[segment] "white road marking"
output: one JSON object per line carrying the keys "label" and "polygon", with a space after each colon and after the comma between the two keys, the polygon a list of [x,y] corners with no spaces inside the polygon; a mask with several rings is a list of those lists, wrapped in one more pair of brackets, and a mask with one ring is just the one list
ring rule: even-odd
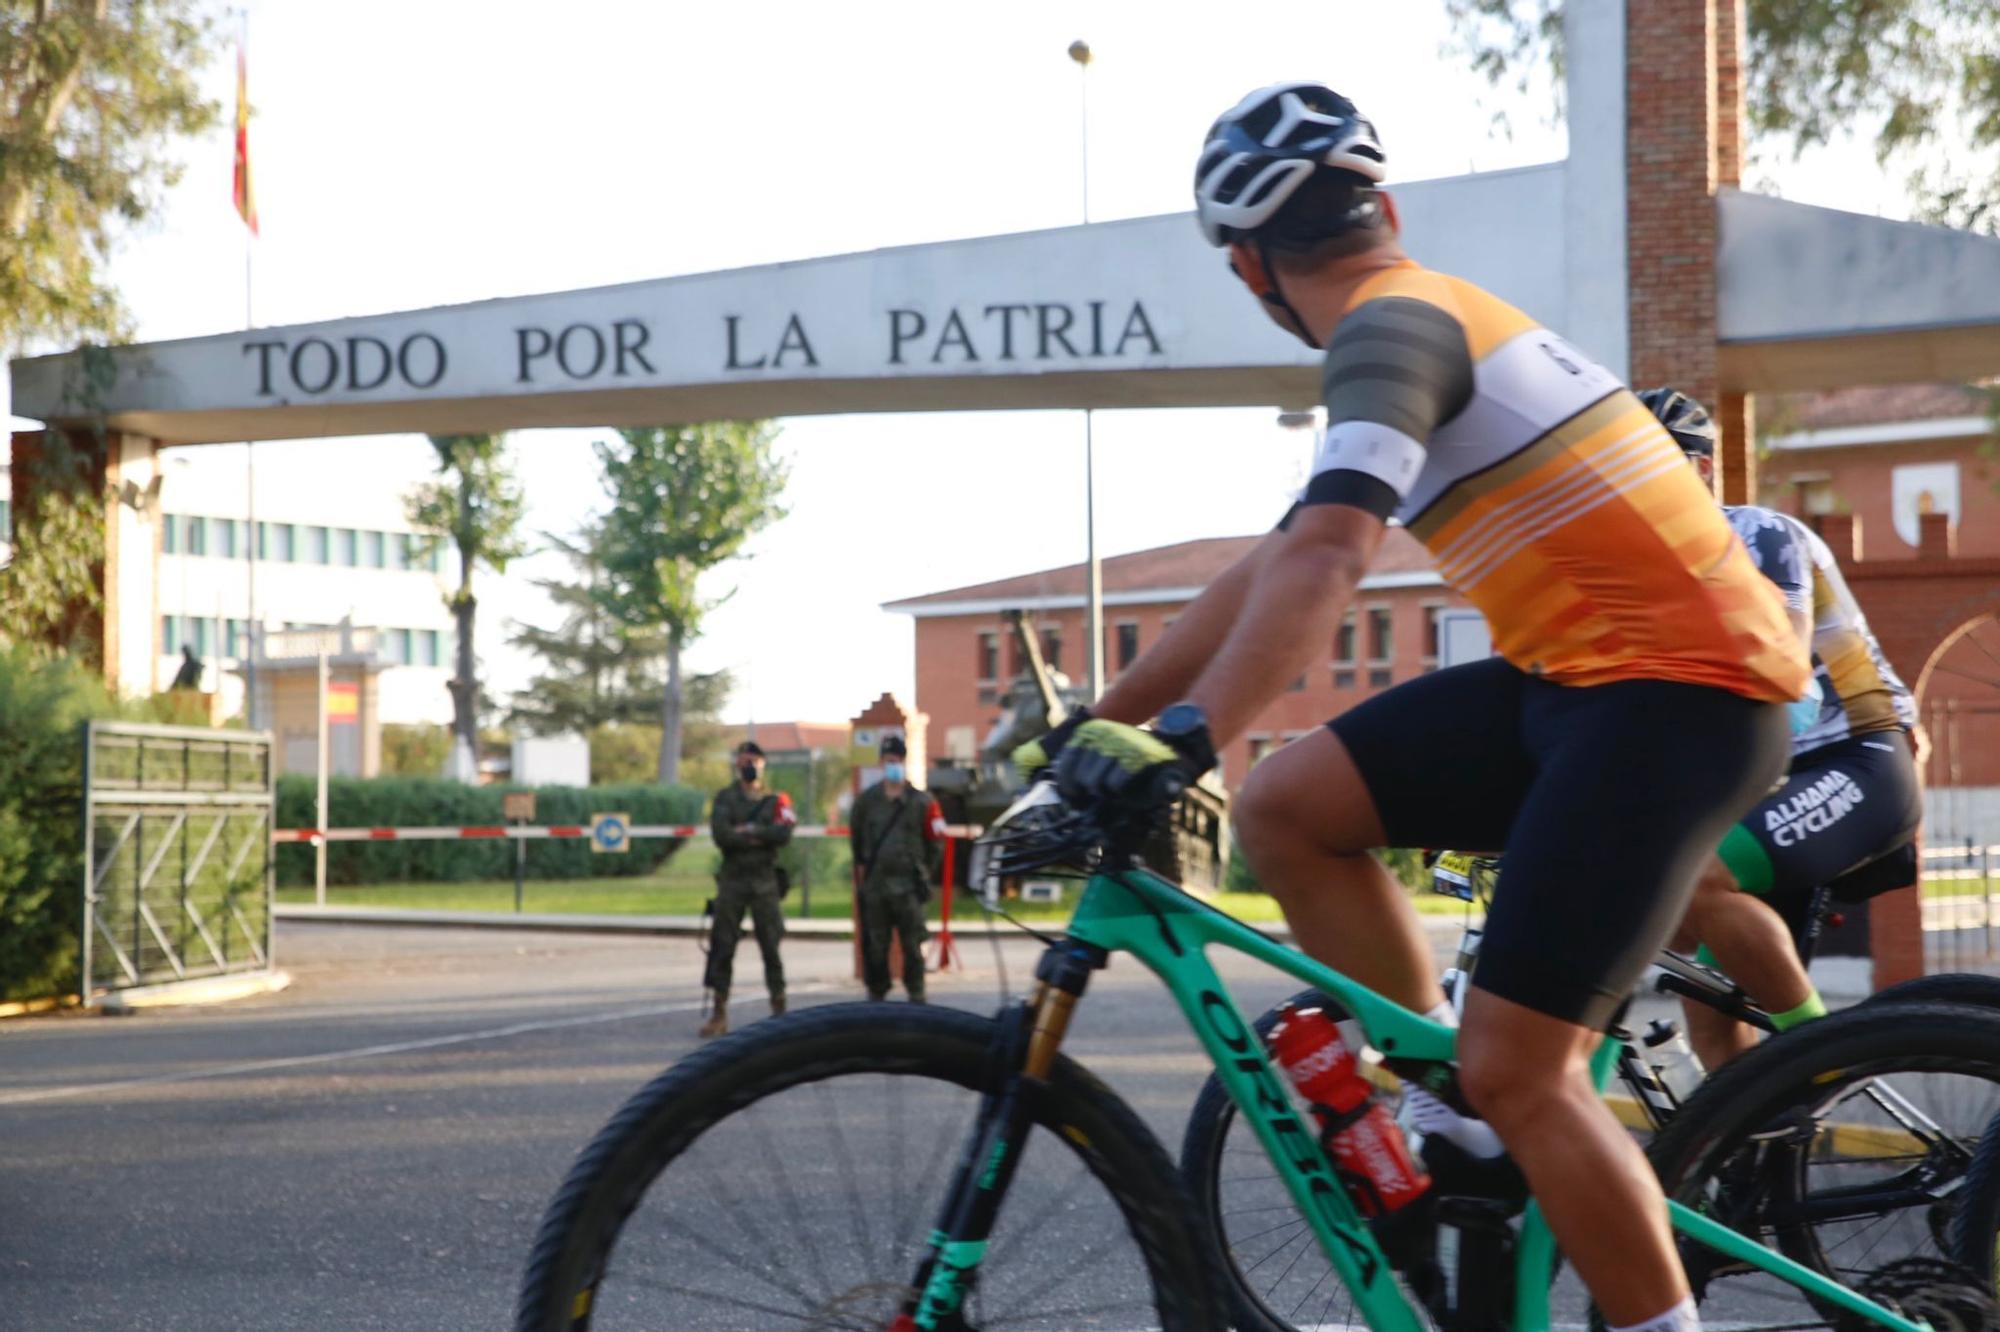
{"label": "white road marking", "polygon": [[[217,1079],[320,1064],[375,1057],[503,1038],[533,1032],[585,1026],[702,1010],[704,1000],[655,1005],[576,1017],[527,1021],[499,1027],[406,1041],[385,1043],[306,1055],[283,1057],[174,1073],[0,1094],[0,1105],[22,1104],[78,1097],[130,1088]],[[810,985],[793,988],[791,994],[822,993],[834,988],[828,985]]]}

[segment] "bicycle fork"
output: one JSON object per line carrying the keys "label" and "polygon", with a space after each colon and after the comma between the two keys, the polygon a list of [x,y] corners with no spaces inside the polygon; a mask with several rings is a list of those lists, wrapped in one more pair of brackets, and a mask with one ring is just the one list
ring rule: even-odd
{"label": "bicycle fork", "polygon": [[1031,1097],[1047,1082],[1076,1005],[1085,990],[1091,972],[1104,966],[1108,955],[1094,946],[1071,941],[1050,948],[1038,964],[1033,998],[1003,1016],[1003,1031],[996,1045],[993,1083],[982,1099],[980,1112],[929,1240],[929,1250],[910,1286],[913,1293],[886,1332],[978,1332],[965,1321],[964,1308],[1001,1206],[1023,1155],[1032,1123]]}

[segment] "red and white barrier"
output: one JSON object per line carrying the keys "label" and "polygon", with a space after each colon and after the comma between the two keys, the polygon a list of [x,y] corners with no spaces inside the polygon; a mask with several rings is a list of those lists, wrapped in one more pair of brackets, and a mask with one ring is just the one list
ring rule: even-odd
{"label": "red and white barrier", "polygon": [[[457,827],[396,827],[328,829],[323,835],[327,843],[352,842],[501,839],[514,840],[587,839],[591,833],[590,825],[480,825]],[[624,831],[628,839],[669,838],[686,840],[711,836],[707,825],[632,825]],[[315,829],[277,829],[271,834],[276,844],[314,844],[323,836]],[[844,825],[797,825],[793,836],[816,838],[847,837],[850,831]],[[983,830],[977,826],[948,825],[942,831],[947,838],[976,838]]]}

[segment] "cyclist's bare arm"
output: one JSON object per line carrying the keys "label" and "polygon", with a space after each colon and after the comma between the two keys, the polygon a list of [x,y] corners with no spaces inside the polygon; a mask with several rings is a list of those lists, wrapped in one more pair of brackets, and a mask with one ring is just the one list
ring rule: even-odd
{"label": "cyclist's bare arm", "polygon": [[1144,723],[1170,705],[1185,698],[1204,669],[1213,660],[1242,611],[1258,572],[1284,534],[1276,530],[1214,580],[1186,609],[1160,639],[1133,664],[1090,710],[1096,717],[1133,724]]}
{"label": "cyclist's bare arm", "polygon": [[1341,617],[1384,536],[1385,520],[1371,512],[1342,503],[1302,506],[1270,541],[1270,550],[1254,571],[1246,599],[1222,645],[1187,696],[1204,711],[1214,744],[1223,745],[1246,729],[1259,711],[1328,653]]}

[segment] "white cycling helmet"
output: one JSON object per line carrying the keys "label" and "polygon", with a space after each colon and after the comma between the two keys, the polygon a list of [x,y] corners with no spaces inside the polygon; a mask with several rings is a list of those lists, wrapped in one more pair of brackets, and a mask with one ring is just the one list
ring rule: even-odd
{"label": "white cycling helmet", "polygon": [[[1386,160],[1373,126],[1349,100],[1319,83],[1279,83],[1252,93],[1218,119],[1209,131],[1194,174],[1197,216],[1208,242],[1221,247],[1234,241],[1260,239],[1280,244],[1306,245],[1379,220],[1383,206],[1376,188],[1386,177]],[[1324,206],[1311,209],[1311,215],[1287,218],[1278,229],[1270,226],[1282,208],[1315,177],[1327,188]]]}

